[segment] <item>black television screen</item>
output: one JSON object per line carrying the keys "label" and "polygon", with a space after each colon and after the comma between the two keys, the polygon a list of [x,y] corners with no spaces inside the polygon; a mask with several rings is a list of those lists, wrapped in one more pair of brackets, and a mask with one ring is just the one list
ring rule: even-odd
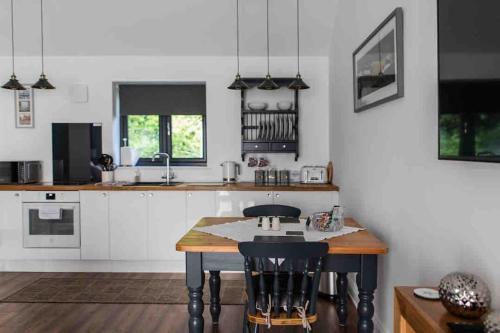
{"label": "black television screen", "polygon": [[494,162],[500,162],[500,4],[500,0],[483,0],[479,1],[463,0],[438,0],[439,100],[439,158],[443,159]]}

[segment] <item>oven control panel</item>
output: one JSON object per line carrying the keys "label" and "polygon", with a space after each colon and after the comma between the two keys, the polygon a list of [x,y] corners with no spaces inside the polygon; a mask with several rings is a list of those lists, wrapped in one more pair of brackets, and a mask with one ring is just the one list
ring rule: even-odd
{"label": "oven control panel", "polygon": [[63,202],[76,203],[80,201],[79,192],[77,191],[26,191],[23,195],[23,202]]}

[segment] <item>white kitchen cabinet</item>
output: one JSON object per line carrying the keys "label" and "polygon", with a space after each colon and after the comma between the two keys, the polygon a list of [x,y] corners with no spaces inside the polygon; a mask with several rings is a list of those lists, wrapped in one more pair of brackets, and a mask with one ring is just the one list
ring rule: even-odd
{"label": "white kitchen cabinet", "polygon": [[273,191],[216,191],[216,216],[224,217],[239,216],[243,216],[243,210],[248,207],[273,203]]}
{"label": "white kitchen cabinet", "polygon": [[148,193],[148,202],[149,220],[148,235],[149,260],[183,260],[184,254],[175,250],[175,243],[186,233],[186,194],[182,191],[153,191]]}
{"label": "white kitchen cabinet", "polygon": [[0,259],[16,259],[17,254],[23,247],[23,234],[22,211],[22,192],[0,191]]}
{"label": "white kitchen cabinet", "polygon": [[109,192],[87,191],[81,191],[80,196],[81,226],[81,259],[86,260],[110,260],[110,227],[109,223],[110,211]]}
{"label": "white kitchen cabinet", "polygon": [[206,217],[211,217],[216,216],[216,193],[213,191],[191,191],[186,193],[187,213],[187,219],[186,232],[194,226],[201,218]]}
{"label": "white kitchen cabinet", "polygon": [[272,204],[281,204],[300,208],[302,212],[302,216],[307,216],[317,212],[331,210],[334,204],[338,204],[339,200],[338,192],[330,191],[277,191],[273,192],[251,191],[218,191],[216,194],[216,216],[243,216],[243,210],[248,207],[259,205]]}
{"label": "white kitchen cabinet", "polygon": [[301,215],[305,217],[317,212],[330,211],[334,205],[339,204],[339,199],[338,192],[328,191],[311,191],[307,192],[285,191],[278,191],[273,193],[274,203],[277,204],[292,206],[301,209]]}
{"label": "white kitchen cabinet", "polygon": [[110,255],[112,260],[148,260],[148,201],[147,192],[133,191],[115,191],[109,193],[110,207]]}

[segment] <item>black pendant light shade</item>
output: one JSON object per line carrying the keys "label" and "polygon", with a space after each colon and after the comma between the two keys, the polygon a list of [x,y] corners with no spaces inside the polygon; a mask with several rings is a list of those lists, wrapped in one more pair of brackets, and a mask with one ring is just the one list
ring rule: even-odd
{"label": "black pendant light shade", "polygon": [[49,90],[56,89],[53,85],[49,83],[44,72],[44,35],[43,4],[43,0],[40,0],[40,6],[41,12],[40,10],[41,36],[41,58],[42,72],[39,79],[32,87],[32,88],[36,89]]}
{"label": "black pendant light shade", "polygon": [[270,52],[269,31],[269,0],[267,0],[266,5],[267,3],[267,74],[264,81],[260,84],[259,83],[258,89],[263,90],[276,90],[280,88],[280,86],[273,81],[271,76],[270,73]]}
{"label": "black pendant light shade", "polygon": [[243,90],[248,89],[248,85],[242,80],[239,71],[240,66],[239,51],[239,0],[236,0],[236,33],[237,37],[236,39],[237,45],[236,43],[237,59],[237,74],[236,74],[234,82],[228,87],[228,89],[233,90]]}
{"label": "black pendant light shade", "polygon": [[7,83],[2,86],[3,89],[14,90],[26,90],[26,88],[22,85],[21,85],[17,79],[15,74],[12,74],[10,79]]}
{"label": "black pendant light shade", "polygon": [[248,85],[242,80],[240,74],[237,74],[234,81],[228,88],[228,89],[233,90],[243,90],[248,89]]}
{"label": "black pendant light shade", "polygon": [[35,89],[39,89],[46,90],[55,89],[55,88],[47,79],[45,75],[46,74],[41,74],[39,80],[31,87]]}
{"label": "black pendant light shade", "polygon": [[303,80],[300,74],[297,74],[297,75],[294,81],[289,85],[289,89],[299,90],[303,90],[311,88],[303,81]]}
{"label": "black pendant light shade", "polygon": [[11,39],[12,61],[12,74],[9,81],[1,87],[4,89],[13,90],[26,90],[26,88],[21,85],[17,79],[15,73],[15,69],[14,48],[14,17],[13,0],[11,0]]}
{"label": "black pendant light shade", "polygon": [[311,88],[303,81],[303,80],[300,73],[300,19],[299,12],[300,14],[299,5],[299,0],[297,0],[296,3],[297,9],[296,7],[297,13],[297,26],[296,24],[297,30],[297,72],[296,79],[290,84],[288,88],[290,89],[297,90],[302,90]]}
{"label": "black pendant light shade", "polygon": [[258,89],[265,90],[276,90],[280,88],[280,86],[274,82],[269,74],[267,74],[265,79],[258,87]]}

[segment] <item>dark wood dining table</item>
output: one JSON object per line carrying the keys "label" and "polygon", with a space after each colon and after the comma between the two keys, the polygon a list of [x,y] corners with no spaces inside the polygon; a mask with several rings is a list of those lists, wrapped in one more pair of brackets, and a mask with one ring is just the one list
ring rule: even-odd
{"label": "dark wood dining table", "polygon": [[[241,217],[208,217],[202,219],[176,243],[176,250],[186,254],[186,280],[189,296],[188,310],[189,314],[189,333],[202,333],[204,328],[204,305],[202,297],[205,278],[205,271],[209,271],[210,303],[210,311],[213,323],[218,324],[219,316],[221,311],[220,296],[220,271],[243,271],[243,258],[239,252],[237,241],[194,230],[193,228],[240,221],[246,219]],[[374,311],[374,292],[377,286],[377,256],[388,254],[388,247],[367,230],[363,230],[350,234],[323,240],[329,244],[329,251],[323,265],[323,272],[337,272],[337,282],[338,292],[337,309],[340,325],[345,325],[347,318],[347,310],[348,298],[347,291],[347,273],[357,273],[356,281],[359,294],[359,301],[357,309],[358,317],[357,329],[359,333],[372,333],[374,329],[373,319]],[[345,222],[346,226],[362,228],[354,219],[346,218]]]}

